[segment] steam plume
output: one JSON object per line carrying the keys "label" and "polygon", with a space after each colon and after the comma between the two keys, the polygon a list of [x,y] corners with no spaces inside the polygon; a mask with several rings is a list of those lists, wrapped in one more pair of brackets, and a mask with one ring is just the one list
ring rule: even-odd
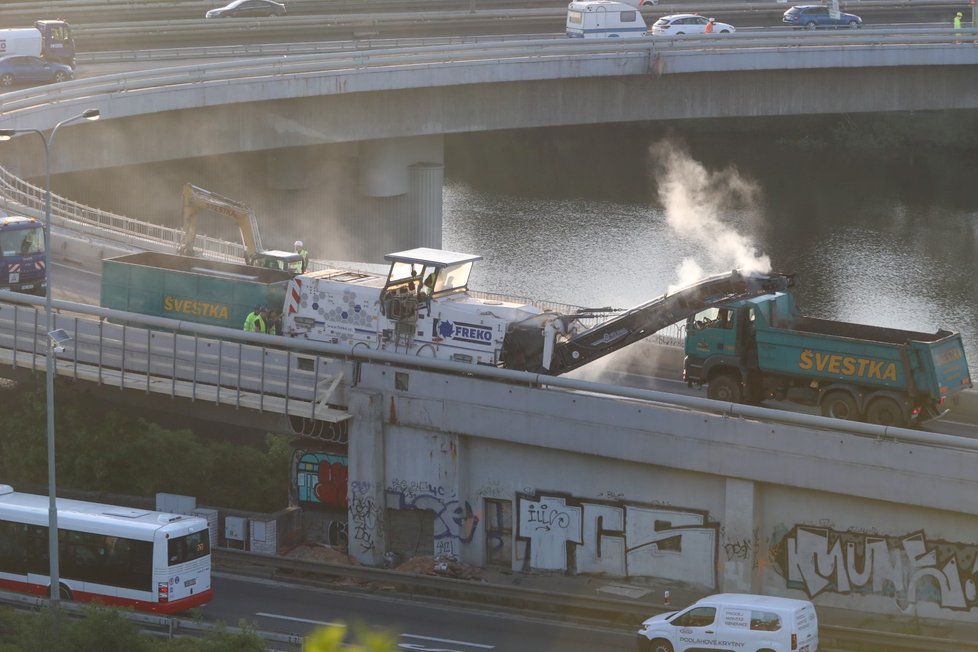
{"label": "steam plume", "polygon": [[731,168],[712,172],[693,159],[684,147],[670,140],[655,143],[650,149],[650,156],[655,167],[659,198],[664,207],[668,225],[676,232],[696,243],[702,251],[702,261],[692,258],[685,258],[677,268],[677,287],[681,287],[700,279],[706,274],[728,271],[735,268],[745,272],[770,272],[771,265],[769,257],[758,253],[752,241],[723,221],[723,216],[733,209],[756,203],[759,191],[758,187]]}

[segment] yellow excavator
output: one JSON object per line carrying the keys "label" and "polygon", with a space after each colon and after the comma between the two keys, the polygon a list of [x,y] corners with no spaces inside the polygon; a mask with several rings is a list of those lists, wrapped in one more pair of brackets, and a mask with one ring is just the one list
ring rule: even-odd
{"label": "yellow excavator", "polygon": [[197,216],[199,209],[206,209],[234,220],[239,229],[245,250],[245,263],[248,265],[285,271],[295,275],[303,272],[304,259],[299,253],[276,250],[263,250],[255,213],[251,208],[239,202],[186,182],[182,191],[183,219],[184,231],[178,251],[179,255],[195,256],[194,244],[196,237]]}

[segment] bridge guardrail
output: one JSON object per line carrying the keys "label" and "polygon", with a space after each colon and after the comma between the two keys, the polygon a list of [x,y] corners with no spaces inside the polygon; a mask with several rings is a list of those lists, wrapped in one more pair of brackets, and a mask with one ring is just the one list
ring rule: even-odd
{"label": "bridge guardrail", "polygon": [[[881,48],[931,45],[955,47],[956,41],[978,39],[978,30],[971,28],[936,28],[932,30],[906,29],[799,31],[785,29],[766,32],[635,39],[558,39],[514,40],[356,49],[289,56],[257,58],[133,71],[65,82],[49,87],[35,87],[0,95],[0,126],[45,128],[50,117],[38,111],[39,106],[55,102],[61,104],[117,93],[128,94],[190,84],[226,84],[230,81],[313,73],[332,74],[378,69],[480,62],[493,64],[502,59],[561,59],[612,55],[651,63],[653,58],[711,51],[791,48],[792,52],[806,47],[824,51],[825,46],[867,46],[878,52]],[[948,59],[947,64],[974,64],[978,57],[963,59]],[[788,65],[775,59],[765,65],[783,70]],[[971,53],[973,49],[958,47],[948,53]],[[757,61],[751,61],[750,70],[762,69]],[[911,65],[902,59],[891,65]],[[835,68],[838,64],[833,61],[824,64]]]}
{"label": "bridge guardrail", "polygon": [[[911,443],[978,453],[978,439],[848,421],[807,414],[574,379],[374,350],[363,346],[343,346],[141,315],[54,299],[54,328],[63,328],[73,340],[56,358],[56,373],[77,379],[155,393],[205,400],[212,403],[279,413],[314,423],[347,423],[349,416],[344,410],[331,408],[330,404],[345,405],[343,394],[351,378],[359,377],[356,364],[375,363],[567,392],[582,392],[672,409],[681,409],[845,433],[881,441]],[[0,292],[0,360],[15,367],[37,371],[44,370],[48,339],[43,313],[45,298]],[[336,397],[323,395],[321,380],[342,373],[347,380]],[[325,438],[345,437],[345,427],[322,429]],[[318,362],[299,364],[302,357]]]}

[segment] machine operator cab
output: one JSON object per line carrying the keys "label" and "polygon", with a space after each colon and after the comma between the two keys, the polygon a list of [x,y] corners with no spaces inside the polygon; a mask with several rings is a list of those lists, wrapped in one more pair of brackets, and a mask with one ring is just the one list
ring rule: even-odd
{"label": "machine operator cab", "polygon": [[384,259],[392,262],[381,296],[381,310],[383,315],[393,321],[416,321],[419,309],[430,308],[430,300],[466,291],[474,262],[483,258],[478,255],[459,253],[428,248],[418,248],[386,255]]}

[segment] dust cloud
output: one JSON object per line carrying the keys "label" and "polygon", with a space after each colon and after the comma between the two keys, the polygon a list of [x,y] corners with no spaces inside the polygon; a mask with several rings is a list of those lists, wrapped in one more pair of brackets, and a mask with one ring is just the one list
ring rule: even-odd
{"label": "dust cloud", "polygon": [[703,254],[695,258],[687,257],[676,267],[677,280],[668,291],[688,285],[710,274],[729,271],[736,268],[744,272],[768,272],[771,268],[770,257],[759,253],[750,239],[725,222],[724,217],[734,210],[757,205],[760,193],[757,185],[731,168],[711,172],[692,157],[683,145],[673,140],[663,140],[651,146],[649,154],[658,187],[658,195],[664,209],[667,223],[673,231],[698,245]]}

